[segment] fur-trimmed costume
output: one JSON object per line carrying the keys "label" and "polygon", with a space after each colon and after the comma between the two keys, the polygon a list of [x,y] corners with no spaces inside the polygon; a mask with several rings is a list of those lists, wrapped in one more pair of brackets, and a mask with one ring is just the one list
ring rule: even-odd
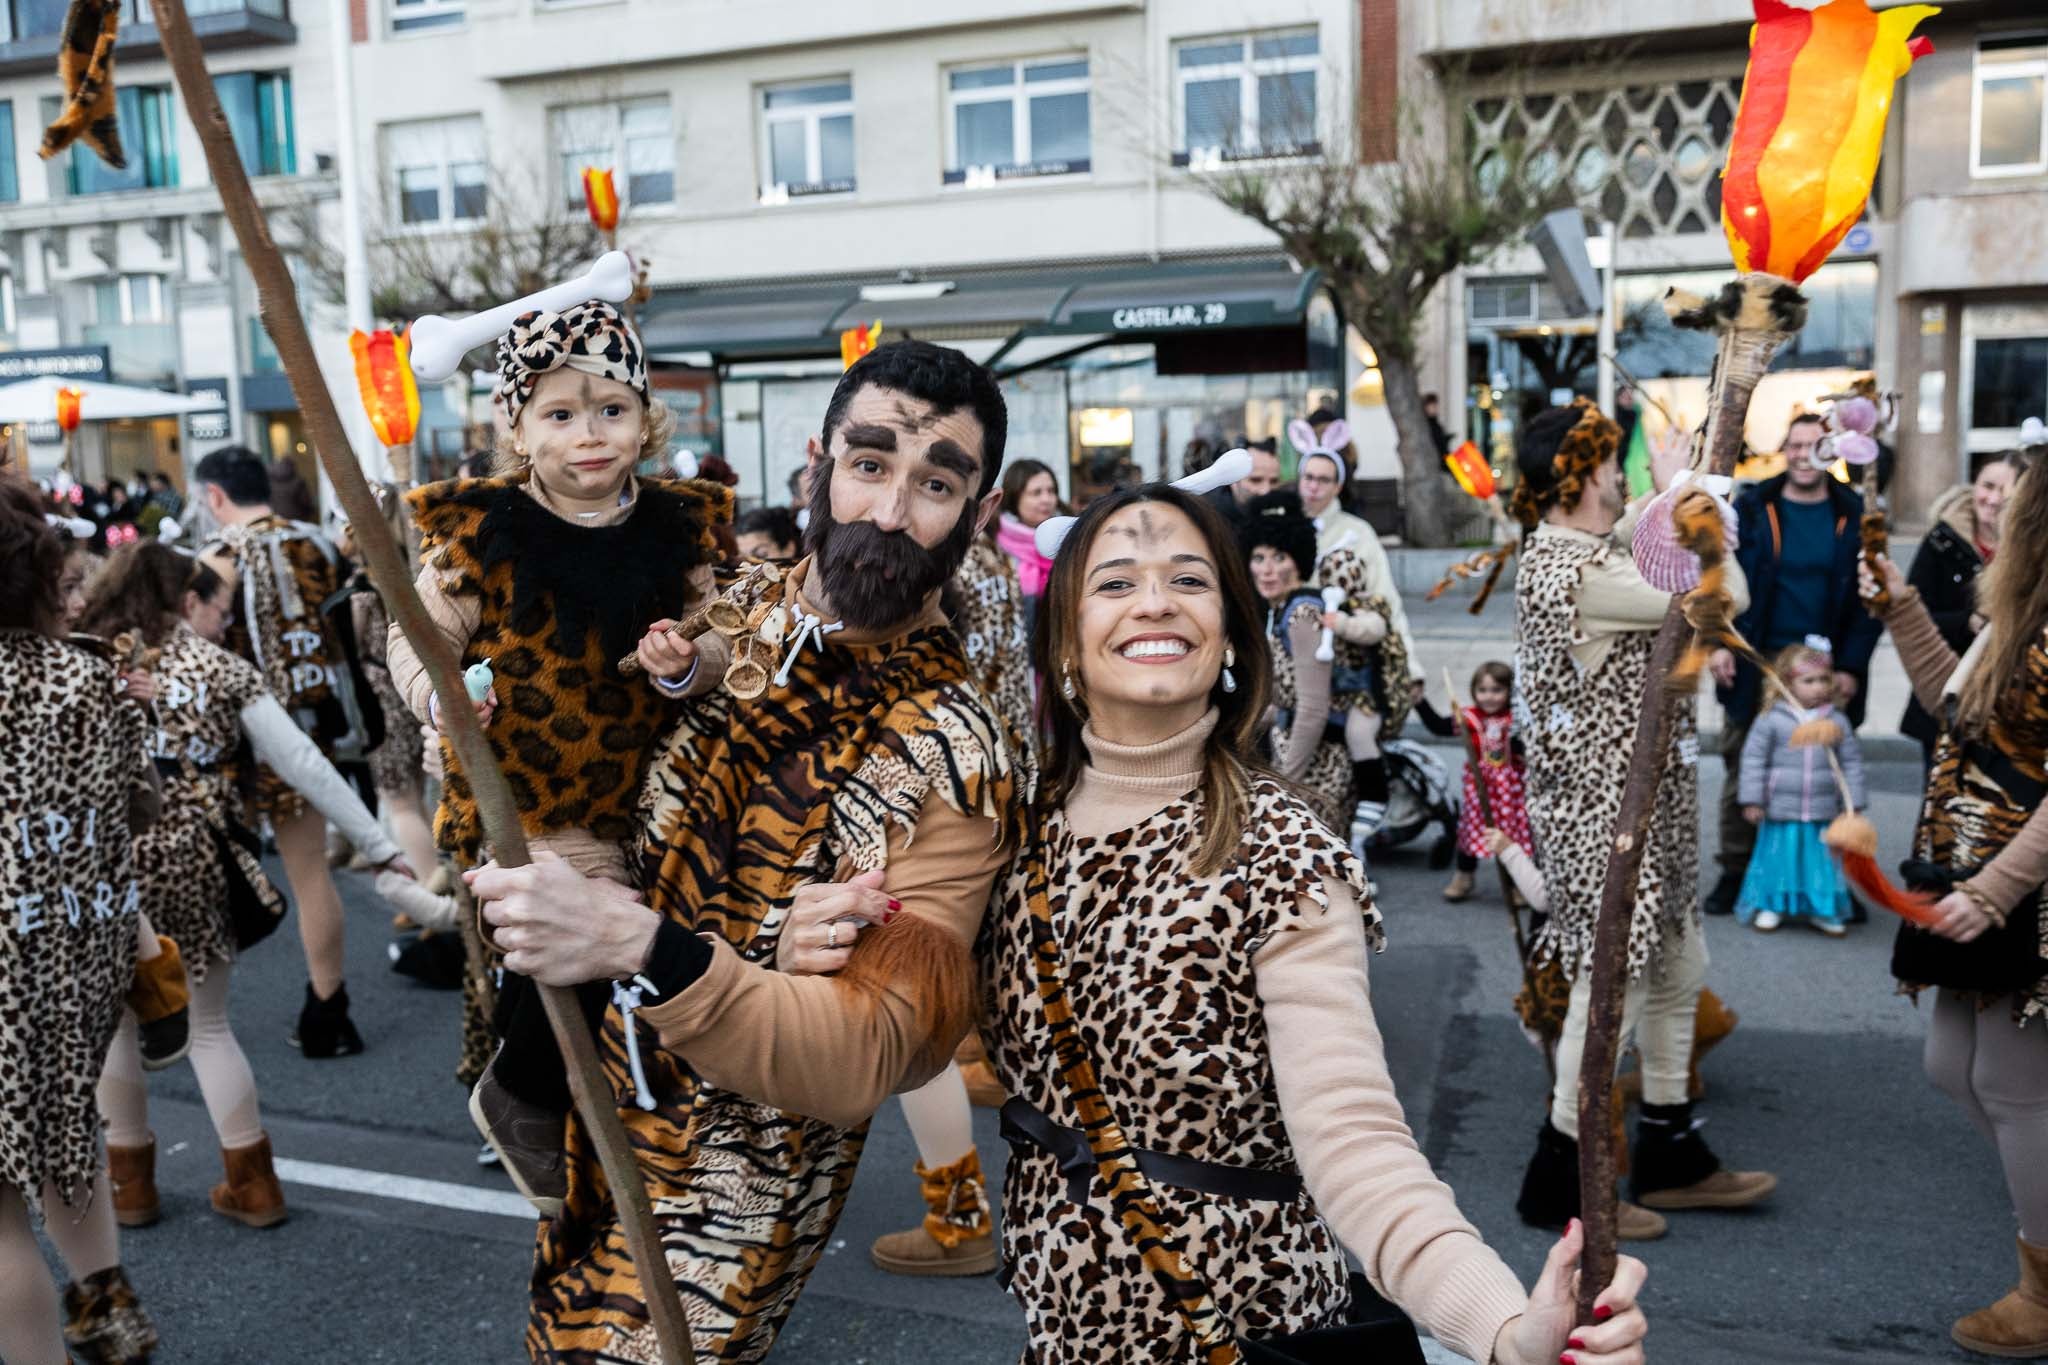
{"label": "fur-trimmed costume", "polygon": [[142,791],[154,805],[155,792],[144,751],[144,718],[139,708],[117,699],[114,668],[59,640],[22,630],[0,631],[0,951],[0,1180],[35,1210],[47,1180],[73,1208],[83,1207],[98,1169],[101,1122],[95,1090],[134,974],[139,896],[132,854],[131,811]]}
{"label": "fur-trimmed costume", "polygon": [[960,599],[955,625],[984,694],[992,701],[1026,754],[1034,747],[1036,725],[1029,636],[1022,593],[1015,565],[988,537],[976,535],[952,581]]}
{"label": "fur-trimmed costume", "polygon": [[[532,497],[520,476],[432,484],[405,495],[421,535],[423,557],[449,595],[475,598],[482,614],[461,656],[463,666],[488,660],[500,705],[485,733],[510,783],[528,835],[582,828],[601,840],[624,841],[635,831],[634,806],[642,765],[672,708],[646,679],[625,679],[615,667],[655,620],[685,615],[691,574],[718,559],[712,525],[731,518],[732,494],[720,484],[642,479],[631,513],[613,526],[577,526]],[[444,783],[434,831],[439,845],[465,861],[476,862],[483,836],[473,796],[451,747],[443,740]]]}
{"label": "fur-trimmed costume", "polygon": [[[787,681],[746,702],[721,689],[688,703],[645,782],[644,886],[652,909],[738,955],[732,971],[757,977],[773,965],[784,918],[798,888],[885,865],[893,832],[907,861],[924,812],[941,805],[963,817],[991,817],[988,877],[1015,809],[1014,775],[1001,721],[979,691],[954,633],[935,609],[897,634],[850,645],[843,633],[794,652]],[[704,1081],[678,1052],[654,1044],[655,1008],[636,1016],[640,1055],[655,1109],[637,1108],[622,1014],[615,1004],[604,1014],[598,1048],[652,1198],[656,1222],[692,1321],[699,1360],[762,1360],[835,1227],[865,1139],[866,1121],[848,1127],[782,1110]],[[570,1117],[566,1211],[540,1228],[528,1346],[533,1358],[563,1365],[658,1361],[639,1285],[586,1130]],[[861,945],[847,968],[820,989],[899,993],[906,982],[925,982],[945,1020],[932,1022],[919,1065],[934,1074],[966,1031],[971,1003],[969,944],[908,915]],[[726,594],[747,616],[765,602],[793,602],[809,563],[783,575],[751,569]],[[778,1033],[774,1067],[801,1067],[804,1048]],[[703,983],[677,998],[683,1010]]]}

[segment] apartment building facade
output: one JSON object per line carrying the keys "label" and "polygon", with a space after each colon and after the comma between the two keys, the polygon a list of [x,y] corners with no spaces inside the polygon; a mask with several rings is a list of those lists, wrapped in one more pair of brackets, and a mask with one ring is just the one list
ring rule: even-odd
{"label": "apartment building facade", "polygon": [[[309,481],[317,476],[292,397],[256,312],[254,290],[221,212],[198,139],[171,82],[146,0],[128,0],[116,55],[117,112],[129,164],[116,172],[81,144],[46,162],[37,156],[43,129],[62,106],[55,54],[66,7],[62,0],[11,0],[0,8],[0,349],[0,381],[52,374],[214,397],[217,407],[175,418],[83,424],[74,472],[91,483],[161,469],[180,479],[199,454],[234,439],[300,463]],[[281,238],[289,239],[296,223],[335,220],[332,11],[309,0],[190,0],[189,7],[245,167]],[[52,415],[26,426],[32,469],[52,471],[64,449]],[[338,321],[315,295],[307,300],[324,348],[345,358]]]}

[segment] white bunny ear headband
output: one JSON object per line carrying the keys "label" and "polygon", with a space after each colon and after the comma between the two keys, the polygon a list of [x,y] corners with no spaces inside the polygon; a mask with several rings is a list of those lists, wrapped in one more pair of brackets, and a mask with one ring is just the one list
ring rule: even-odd
{"label": "white bunny ear headband", "polygon": [[1342,450],[1350,444],[1351,434],[1347,422],[1340,418],[1328,423],[1319,438],[1312,424],[1306,418],[1296,418],[1289,422],[1287,429],[1290,442],[1304,462],[1313,455],[1330,459],[1337,467],[1340,487],[1350,481],[1350,471]]}
{"label": "white bunny ear headband", "polygon": [[[1253,460],[1248,450],[1237,448],[1224,453],[1205,469],[1172,483],[1172,487],[1195,496],[1201,496],[1217,489],[1229,486],[1248,476],[1252,472]],[[1035,547],[1040,555],[1049,560],[1055,558],[1078,518],[1070,516],[1050,517],[1038,526],[1034,534]]]}

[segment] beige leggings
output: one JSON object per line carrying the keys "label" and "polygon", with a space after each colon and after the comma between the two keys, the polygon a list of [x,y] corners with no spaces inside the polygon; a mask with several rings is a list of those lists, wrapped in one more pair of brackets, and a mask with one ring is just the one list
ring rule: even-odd
{"label": "beige leggings", "polygon": [[949,1063],[943,1072],[922,1087],[898,1095],[923,1165],[933,1170],[954,1163],[974,1149],[971,1110],[965,1084],[957,1063]]}
{"label": "beige leggings", "polygon": [[[188,1056],[222,1148],[248,1147],[264,1137],[252,1069],[229,1027],[228,1006],[231,965],[217,960],[210,963],[204,983],[191,982],[191,1049]],[[139,1146],[149,1142],[147,1075],[141,1065],[136,1020],[131,1010],[124,1012],[99,1082],[98,1103],[107,1121],[108,1141],[117,1146]]]}
{"label": "beige leggings", "polygon": [[[68,1359],[62,1337],[58,1294],[34,1235],[28,1207],[16,1189],[0,1185],[0,1360],[10,1365],[64,1365]],[[82,1211],[64,1204],[52,1184],[41,1191],[45,1232],[57,1248],[74,1283],[120,1262],[119,1248],[108,1177],[103,1165],[96,1177],[91,1199]]]}
{"label": "beige leggings", "polygon": [[[1708,953],[1699,925],[1691,924],[1678,943],[1667,942],[1662,960],[1626,988],[1621,1037],[1617,1043],[1617,1061],[1633,1035],[1640,1055],[1645,1103],[1659,1105],[1684,1104],[1689,1098],[1688,1081],[1698,996],[1708,968]],[[1590,965],[1583,967],[1571,991],[1568,1011],[1556,1053],[1556,1074],[1551,1105],[1551,1121],[1558,1130],[1575,1139],[1579,1136],[1578,1095],[1591,993]]]}
{"label": "beige leggings", "polygon": [[1975,1000],[1944,989],[1936,991],[1924,1057],[1925,1070],[1934,1084],[1954,1099],[1998,1154],[2019,1221],[2021,1238],[2034,1246],[2048,1246],[2048,1026],[2037,1020],[2023,1028],[2014,1022],[2011,999],[1998,1000],[1988,1009],[1979,1009]]}

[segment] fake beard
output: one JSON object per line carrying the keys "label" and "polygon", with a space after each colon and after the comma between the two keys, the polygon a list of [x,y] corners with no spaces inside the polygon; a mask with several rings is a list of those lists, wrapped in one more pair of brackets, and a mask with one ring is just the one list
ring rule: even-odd
{"label": "fake beard", "polygon": [[859,631],[873,631],[909,620],[932,592],[945,586],[964,559],[975,531],[975,504],[969,503],[955,528],[938,547],[927,549],[906,532],[883,532],[869,522],[839,523],[832,518],[830,502],[830,465],[822,466],[811,488],[810,517],[805,532],[805,547],[812,555],[826,595],[847,626]]}

